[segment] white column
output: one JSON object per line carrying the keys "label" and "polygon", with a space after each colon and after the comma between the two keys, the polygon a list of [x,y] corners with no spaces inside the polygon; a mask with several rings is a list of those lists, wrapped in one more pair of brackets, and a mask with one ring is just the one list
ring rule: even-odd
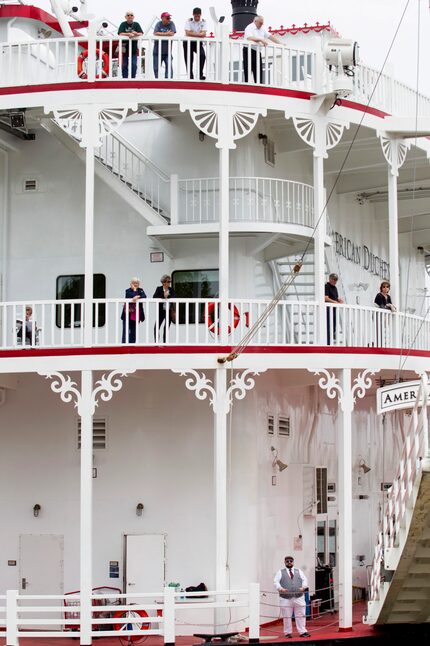
{"label": "white column", "polygon": [[[215,430],[214,445],[215,509],[215,591],[226,590],[228,586],[227,575],[228,530],[227,499],[227,416],[228,412],[227,395],[227,370],[222,366],[218,366],[215,372],[215,380],[216,404],[214,410],[214,420]],[[216,608],[214,614],[214,633],[221,633],[227,630],[228,620],[226,610],[222,608]],[[222,601],[224,597],[218,596],[216,601]]]}
{"label": "white column", "polygon": [[227,372],[224,366],[216,367],[215,376],[216,405],[214,418],[215,428],[214,472],[215,476],[215,510],[216,528],[215,532],[216,546],[216,590],[225,590],[227,585],[227,572],[226,568],[227,562],[227,414],[228,406],[226,406],[227,398]]}
{"label": "white column", "polygon": [[[398,212],[397,189],[397,173],[392,171],[391,165],[388,169],[388,210],[389,232],[389,245],[390,281],[391,286],[390,293],[393,303],[400,308],[399,294],[400,296],[399,281],[399,252],[398,247],[399,243],[398,234]],[[389,277],[380,277],[384,279]]]}
{"label": "white column", "polygon": [[325,345],[326,339],[326,318],[324,300],[325,268],[325,247],[326,225],[327,220],[324,199],[324,161],[322,156],[314,152],[313,161],[314,206],[314,223],[316,227],[314,239],[314,274],[315,296],[316,301],[319,307],[318,328],[318,343]]}
{"label": "white column", "polygon": [[[84,292],[85,305],[84,308],[84,344],[87,348],[92,345],[93,322],[93,262],[94,240],[94,147],[87,141],[86,152],[85,202],[85,269]],[[84,114],[83,117],[85,119],[90,117]]]}
{"label": "white column", "polygon": [[228,344],[228,338],[229,312],[228,308],[229,290],[229,149],[225,144],[221,143],[219,158],[220,192],[219,238],[219,296],[221,301],[220,312],[220,340],[222,344]]}
{"label": "white column", "polygon": [[352,414],[353,402],[351,386],[351,369],[342,369],[340,383],[343,394],[340,400],[341,406],[338,431],[338,471],[339,493],[339,547],[338,551],[339,563],[339,629],[343,631],[352,630],[352,456]]}
{"label": "white column", "polygon": [[79,408],[81,419],[81,460],[80,483],[80,581],[81,603],[81,637],[80,644],[86,646],[92,644],[91,631],[91,608],[92,576],[92,475],[93,463],[92,459],[93,453],[93,411],[92,396],[93,382],[91,370],[84,370],[81,374],[82,383],[81,388],[81,400]]}

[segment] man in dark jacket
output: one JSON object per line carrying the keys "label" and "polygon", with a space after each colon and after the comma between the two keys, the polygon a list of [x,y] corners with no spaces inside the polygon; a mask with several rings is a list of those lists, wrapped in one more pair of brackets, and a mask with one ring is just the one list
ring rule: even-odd
{"label": "man in dark jacket", "polygon": [[163,342],[166,343],[166,331],[172,321],[176,322],[176,313],[175,306],[167,302],[167,299],[176,298],[176,294],[171,286],[171,277],[168,275],[163,275],[160,280],[161,286],[157,287],[152,298],[162,299],[158,306],[158,325],[156,321],[154,328],[154,340],[158,343],[160,329],[164,321]]}

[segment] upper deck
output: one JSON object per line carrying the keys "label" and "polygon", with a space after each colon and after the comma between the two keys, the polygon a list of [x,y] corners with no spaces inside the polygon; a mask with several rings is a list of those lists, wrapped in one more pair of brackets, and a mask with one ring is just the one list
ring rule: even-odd
{"label": "upper deck", "polygon": [[[262,57],[262,72],[257,65],[255,80],[251,72],[245,83],[244,62],[251,68],[252,46],[244,42],[241,34],[224,32],[201,39],[206,57],[204,79],[194,80],[190,68],[184,61],[184,52],[190,52],[192,39],[178,36],[163,41],[164,52],[167,56],[167,70],[161,66],[162,47],[158,48],[159,38],[146,35],[137,40],[137,72],[134,78],[130,58],[126,67],[122,65],[122,58],[131,46],[131,40],[112,37],[87,36],[70,38],[20,38],[10,42],[0,42],[0,107],[5,108],[45,105],[48,92],[50,105],[62,102],[79,101],[77,91],[97,90],[100,101],[127,96],[127,100],[138,99],[140,91],[144,90],[146,99],[177,103],[179,98],[201,103],[222,102],[226,99],[216,93],[233,92],[231,103],[270,107],[285,106],[285,97],[308,101],[312,96],[324,94],[343,97],[340,106],[379,117],[388,115],[403,116],[430,116],[430,99],[386,74],[364,64],[357,64],[350,79],[343,77],[346,92],[339,92],[339,80],[334,69],[330,69],[324,54],[324,45],[333,33],[330,25],[318,25],[302,28],[273,30],[284,41],[283,45],[272,43],[266,47],[258,47]],[[314,37],[297,41],[295,34],[304,32]],[[195,68],[199,66],[200,50],[196,49]],[[115,94],[106,94],[107,90],[118,90]],[[4,10],[9,8],[0,8],[0,20]]]}

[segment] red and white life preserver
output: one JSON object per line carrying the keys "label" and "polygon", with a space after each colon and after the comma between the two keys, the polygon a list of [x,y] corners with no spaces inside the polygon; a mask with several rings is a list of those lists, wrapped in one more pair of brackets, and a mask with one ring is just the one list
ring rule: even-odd
{"label": "red and white life preserver", "polygon": [[[150,627],[150,623],[143,623],[141,618],[148,618],[148,613],[144,610],[120,610],[113,613],[113,629],[117,631],[123,631],[130,628],[133,630],[148,630]],[[142,638],[138,635],[127,636],[132,641],[138,641]],[[127,623],[115,623],[114,619],[128,619]]]}
{"label": "red and white life preserver", "polygon": [[[208,304],[207,315],[207,324],[210,331],[217,336],[221,335],[220,334],[220,326],[219,307],[218,303],[211,302]],[[240,319],[240,314],[238,309],[236,305],[234,305],[233,308],[232,325],[228,325],[228,334],[230,335],[232,331],[232,327],[234,329],[238,326]],[[228,308],[231,312],[232,308],[231,303],[229,303]]]}
{"label": "red and white life preserver", "polygon": [[[106,78],[109,74],[109,57],[107,53],[103,52],[100,53],[100,50],[96,49],[96,78]],[[77,60],[77,70],[78,76],[82,79],[88,79],[87,70],[86,72],[87,66],[88,50],[84,50],[79,56]]]}

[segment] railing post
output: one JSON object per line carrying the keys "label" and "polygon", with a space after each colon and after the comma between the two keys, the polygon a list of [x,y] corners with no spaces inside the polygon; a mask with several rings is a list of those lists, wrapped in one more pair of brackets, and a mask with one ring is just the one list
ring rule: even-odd
{"label": "railing post", "polygon": [[251,583],[250,582],[248,592],[249,620],[249,643],[259,643],[260,639],[260,583]]}
{"label": "railing post", "polygon": [[[230,40],[228,31],[226,23],[221,23],[219,26],[219,33],[221,50],[220,55],[220,68],[219,72],[220,76],[220,81],[225,84],[229,83],[230,54]],[[219,79],[215,79],[216,81]]]}
{"label": "railing post", "polygon": [[165,587],[164,590],[163,618],[164,634],[164,644],[170,646],[175,644],[175,588],[171,587]]}
{"label": "railing post", "polygon": [[179,188],[178,175],[173,173],[170,177],[170,224],[174,225],[178,224],[178,212],[179,192]]}
{"label": "railing post", "polygon": [[18,590],[8,590],[6,593],[6,646],[18,646],[19,642],[18,635]]}
{"label": "railing post", "polygon": [[90,20],[88,30],[88,41],[87,76],[89,82],[94,82],[96,77],[96,34],[97,22],[94,20]]}

